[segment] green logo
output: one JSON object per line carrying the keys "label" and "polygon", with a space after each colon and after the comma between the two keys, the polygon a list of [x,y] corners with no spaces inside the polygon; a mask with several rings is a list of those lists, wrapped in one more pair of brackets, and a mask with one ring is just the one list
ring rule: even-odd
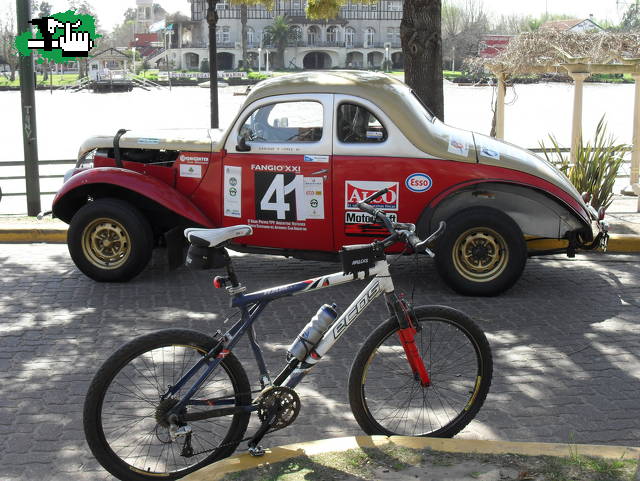
{"label": "green logo", "polygon": [[95,40],[101,36],[95,33],[95,19],[90,15],[77,14],[72,10],[67,11],[50,16],[31,20],[30,23],[37,27],[34,38],[28,31],[16,36],[15,45],[20,55],[30,56],[34,50],[40,54],[39,63],[43,63],[45,59],[58,63],[62,63],[75,60],[79,57],[88,57],[89,51],[95,46]]}

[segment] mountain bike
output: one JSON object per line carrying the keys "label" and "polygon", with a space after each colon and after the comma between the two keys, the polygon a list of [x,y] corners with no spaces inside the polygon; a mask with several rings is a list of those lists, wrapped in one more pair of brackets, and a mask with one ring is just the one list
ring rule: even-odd
{"label": "mountain bike", "polygon": [[[355,419],[366,434],[453,437],[474,418],[487,396],[492,376],[492,354],[484,333],[468,316],[448,306],[413,306],[395,291],[384,249],[400,241],[417,253],[435,254],[428,247],[445,229],[444,223],[424,241],[417,236],[413,224],[392,222],[383,211],[374,208],[368,203],[387,192],[383,188],[358,205],[389,231],[389,237],[366,245],[344,246],[340,253],[344,271],[250,293],[240,284],[224,245],[232,239],[252,233],[251,226],[235,226],[218,229],[188,229],[184,232],[190,243],[186,264],[197,267],[225,268],[227,275],[214,278],[214,286],[227,289],[239,317],[226,332],[218,331],[212,335],[186,329],[167,329],[138,337],[119,348],[96,373],[87,394],[84,407],[84,431],[92,453],[105,469],[122,480],[176,479],[233,453],[241,441],[248,441],[249,452],[255,456],[265,453],[259,442],[268,433],[291,425],[299,414],[301,402],[295,388],[378,296],[383,295],[390,316],[366,338],[351,366],[348,384],[349,402]],[[286,364],[272,380],[252,328],[267,305],[278,298],[315,291],[370,277],[370,282],[339,316],[334,305],[325,304],[288,347]],[[232,350],[246,333],[257,364],[261,389],[253,393],[244,367],[235,356]],[[257,414],[260,425],[250,437],[244,438],[252,412]]]}

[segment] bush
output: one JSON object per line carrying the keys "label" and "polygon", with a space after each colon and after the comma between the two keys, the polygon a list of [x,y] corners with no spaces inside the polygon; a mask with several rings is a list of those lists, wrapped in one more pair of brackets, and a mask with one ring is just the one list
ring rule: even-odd
{"label": "bush", "polygon": [[248,76],[249,79],[262,80],[267,78],[269,77],[265,74],[256,72],[249,72],[247,76]]}
{"label": "bush", "polygon": [[617,144],[613,136],[607,133],[607,126],[603,115],[596,128],[593,146],[589,141],[585,145],[581,137],[574,166],[570,164],[570,160],[563,157],[557,141],[553,135],[548,135],[552,144],[552,148],[547,149],[542,141],[540,145],[547,160],[557,165],[561,171],[565,173],[579,192],[587,192],[591,194],[591,204],[596,210],[603,206],[607,208],[613,200],[613,186],[625,152],[629,146],[625,144]]}
{"label": "bush", "polygon": [[207,73],[209,72],[209,63],[207,59],[205,59],[201,61],[200,68],[200,72]]}

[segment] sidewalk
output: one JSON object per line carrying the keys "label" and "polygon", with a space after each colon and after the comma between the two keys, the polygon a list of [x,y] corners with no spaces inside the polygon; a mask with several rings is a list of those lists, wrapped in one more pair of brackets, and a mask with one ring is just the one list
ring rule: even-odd
{"label": "sidewalk", "polygon": [[[7,243],[36,243],[40,242],[55,243],[66,243],[66,236],[67,224],[55,219],[48,217],[39,222],[35,217],[3,215],[0,218],[0,242]],[[609,252],[640,252],[640,213],[636,212],[638,198],[617,195],[607,211],[606,219],[610,226],[609,233],[610,233]],[[547,243],[544,248],[550,248],[554,247]]]}

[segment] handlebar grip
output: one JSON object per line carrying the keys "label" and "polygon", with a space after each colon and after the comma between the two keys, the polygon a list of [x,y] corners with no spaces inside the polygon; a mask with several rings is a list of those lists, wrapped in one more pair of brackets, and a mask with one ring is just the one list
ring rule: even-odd
{"label": "handlebar grip", "polygon": [[368,204],[373,200],[387,193],[389,190],[388,188],[384,188],[376,192],[362,201],[362,203]]}

